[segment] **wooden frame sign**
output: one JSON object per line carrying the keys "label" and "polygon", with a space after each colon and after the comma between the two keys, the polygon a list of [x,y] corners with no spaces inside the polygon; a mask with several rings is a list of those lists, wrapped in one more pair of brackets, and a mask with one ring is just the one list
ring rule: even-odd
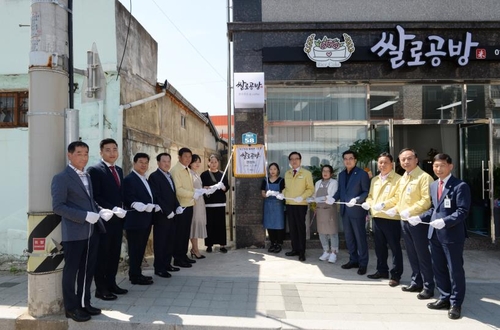
{"label": "wooden frame sign", "polygon": [[264,177],[266,176],[265,159],[266,158],[264,145],[255,144],[257,145],[235,145],[234,148],[233,173],[234,177],[247,178],[253,178]]}

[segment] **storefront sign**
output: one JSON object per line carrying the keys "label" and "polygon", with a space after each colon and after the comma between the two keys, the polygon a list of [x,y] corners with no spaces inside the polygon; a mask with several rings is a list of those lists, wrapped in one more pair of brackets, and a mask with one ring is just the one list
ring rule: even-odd
{"label": "storefront sign", "polygon": [[316,34],[309,35],[304,46],[304,51],[310,59],[316,63],[316,67],[321,68],[330,67],[334,67],[336,68],[341,67],[341,62],[347,61],[355,50],[354,44],[352,39],[348,34],[344,33],[343,35],[344,41],[342,41],[338,38],[328,38],[325,36],[321,39],[315,39]]}
{"label": "storefront sign", "polygon": [[245,73],[234,73],[234,104],[235,108],[263,108],[265,99],[264,86],[264,73],[262,72],[254,73],[256,72],[247,72]]}
{"label": "storefront sign", "polygon": [[233,173],[235,177],[243,177],[247,178],[264,177],[265,175],[265,150],[263,145],[255,145],[251,146],[245,145],[235,145],[233,168]]}
{"label": "storefront sign", "polygon": [[[429,62],[434,67],[438,67],[441,63],[442,59],[447,57],[452,58],[456,58],[459,65],[464,66],[468,64],[472,48],[479,46],[479,43],[472,40],[472,34],[467,31],[463,40],[457,40],[450,39],[446,40],[442,37],[437,35],[432,35],[428,36],[425,42],[420,40],[415,40],[416,35],[412,34],[407,34],[402,26],[397,25],[396,29],[398,33],[397,42],[393,33],[382,32],[380,41],[371,48],[371,52],[380,57],[387,53],[389,54],[392,69],[396,69],[405,65],[409,67],[422,66]],[[473,54],[479,59],[486,59],[486,49],[477,48]],[[411,47],[406,47],[409,40]]]}

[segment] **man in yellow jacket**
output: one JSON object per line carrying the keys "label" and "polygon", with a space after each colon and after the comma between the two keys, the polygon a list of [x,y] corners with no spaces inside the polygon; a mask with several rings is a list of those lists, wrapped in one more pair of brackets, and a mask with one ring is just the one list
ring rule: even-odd
{"label": "man in yellow jacket", "polygon": [[411,284],[401,288],[406,292],[418,292],[417,299],[431,299],[434,295],[434,290],[435,286],[428,238],[427,237],[428,229],[424,226],[411,226],[407,220],[412,216],[420,215],[431,207],[430,190],[430,184],[434,181],[431,176],[418,167],[418,157],[414,149],[404,148],[399,154],[399,158],[402,168],[405,169],[405,173],[398,183],[398,186],[395,194],[392,198],[385,202],[377,204],[372,208],[376,211],[385,209],[386,214],[393,216],[399,212],[402,220],[402,230],[408,257],[412,269]]}
{"label": "man in yellow jacket", "polygon": [[281,199],[286,198],[286,211],[289,225],[292,247],[291,251],[285,253],[286,256],[299,256],[299,261],[305,261],[306,237],[306,227],[305,222],[308,205],[306,199],[314,194],[314,186],[311,172],[301,167],[301,154],[295,151],[289,154],[289,161],[291,168],[285,174],[285,188],[283,194],[279,194],[276,198]]}
{"label": "man in yellow jacket", "polygon": [[368,196],[362,206],[365,209],[371,211],[373,222],[374,241],[375,245],[375,251],[377,258],[377,264],[376,273],[366,276],[371,279],[389,279],[389,269],[387,261],[388,257],[388,245],[392,252],[392,267],[390,270],[390,278],[389,285],[392,287],[399,285],[400,279],[403,272],[403,263],[402,250],[400,242],[401,238],[401,227],[399,214],[392,217],[381,211],[370,210],[371,206],[381,203],[392,198],[396,192],[397,184],[401,176],[396,173],[393,168],[393,158],[391,154],[385,152],[380,154],[377,161],[378,169],[380,173],[372,179]]}

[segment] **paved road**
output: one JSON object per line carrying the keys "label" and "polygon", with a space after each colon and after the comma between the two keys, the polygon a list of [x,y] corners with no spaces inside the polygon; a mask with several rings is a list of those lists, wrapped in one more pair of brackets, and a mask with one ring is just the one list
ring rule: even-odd
{"label": "paved road", "polygon": [[[449,320],[446,312],[426,309],[426,301],[417,300],[416,294],[402,292],[400,287],[390,288],[387,280],[373,280],[357,275],[355,270],[342,270],[339,265],[347,261],[348,257],[346,250],[341,251],[337,264],[329,264],[318,260],[321,250],[307,250],[307,262],[302,263],[293,258],[285,257],[283,252],[276,255],[260,249],[241,249],[222,254],[218,252],[208,254],[206,259],[200,260],[190,269],[183,269],[173,275],[171,279],[155,278],[152,286],[132,286],[122,273],[120,285],[131,290],[128,294],[111,303],[93,298],[93,305],[103,309],[103,314],[83,324],[69,321],[61,315],[46,317],[38,321],[38,325],[44,323],[47,329],[299,329],[466,329],[500,329],[500,251],[465,251],[465,264],[467,279],[467,292],[461,319],[456,321]],[[10,276],[0,276],[0,329],[34,329],[34,321],[27,313],[27,274]],[[408,283],[410,269],[405,256],[405,269],[402,284]],[[375,256],[371,250],[368,274],[374,272]],[[144,273],[153,276],[153,269],[149,268]]]}

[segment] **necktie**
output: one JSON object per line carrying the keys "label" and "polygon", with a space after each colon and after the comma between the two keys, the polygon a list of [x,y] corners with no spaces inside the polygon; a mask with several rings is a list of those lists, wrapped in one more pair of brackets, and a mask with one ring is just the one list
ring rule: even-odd
{"label": "necktie", "polygon": [[120,182],[118,174],[115,168],[115,166],[111,165],[113,166],[109,166],[110,169],[112,173],[116,183],[119,188],[120,186]]}
{"label": "necktie", "polygon": [[437,195],[438,199],[439,200],[440,200],[442,196],[443,186],[444,182],[441,180],[439,180],[438,191]]}
{"label": "necktie", "polygon": [[175,192],[174,186],[172,181],[170,173],[167,173],[166,177],[173,191]]}
{"label": "necktie", "polygon": [[293,177],[296,175],[297,171],[295,168],[293,171]]}

